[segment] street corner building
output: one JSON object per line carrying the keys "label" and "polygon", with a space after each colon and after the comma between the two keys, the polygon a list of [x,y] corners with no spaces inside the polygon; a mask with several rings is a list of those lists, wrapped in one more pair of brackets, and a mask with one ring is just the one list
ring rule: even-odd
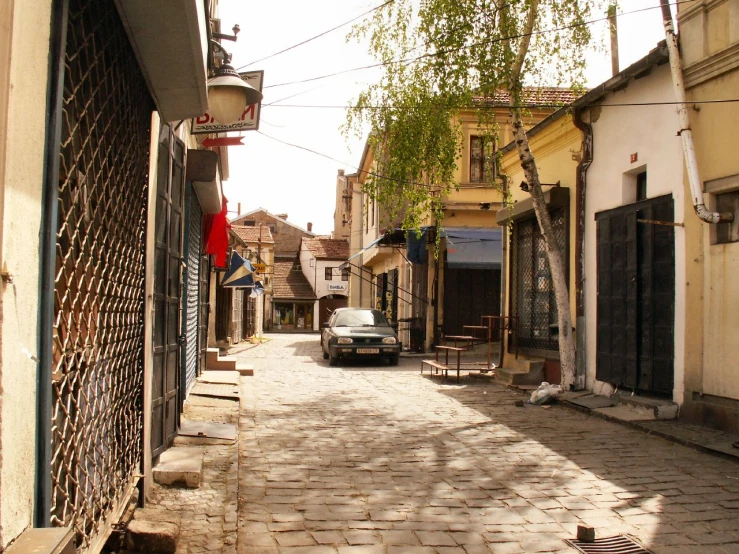
{"label": "street corner building", "polygon": [[[210,286],[212,260],[226,257],[227,244],[215,238],[227,232],[221,180],[228,177],[228,160],[223,148],[201,149],[191,133],[191,120],[208,112],[209,79],[229,59],[216,39],[221,37],[216,2],[117,2],[113,0],[11,0],[0,7],[0,59],[7,61],[0,72],[0,193],[2,261],[2,339],[0,405],[0,551],[18,548],[42,529],[50,551],[98,552],[135,492],[145,496],[152,486],[151,468],[177,435],[179,417],[191,385],[204,367],[209,338]],[[242,110],[262,94],[251,90],[244,94]]]}

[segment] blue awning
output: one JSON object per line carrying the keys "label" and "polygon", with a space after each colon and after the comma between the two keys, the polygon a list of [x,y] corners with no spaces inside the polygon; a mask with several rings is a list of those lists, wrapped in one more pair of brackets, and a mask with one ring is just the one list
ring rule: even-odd
{"label": "blue awning", "polygon": [[451,268],[486,269],[500,269],[502,257],[502,230],[498,228],[461,228],[446,228],[442,229],[442,235],[446,240],[447,266]]}
{"label": "blue awning", "polygon": [[376,239],[348,258],[347,261],[351,260],[378,243],[384,239],[384,235]]}
{"label": "blue awning", "polygon": [[242,288],[255,286],[252,274],[254,270],[250,262],[242,257],[241,257],[235,250],[232,254],[228,271],[224,275],[220,286],[235,288]]}

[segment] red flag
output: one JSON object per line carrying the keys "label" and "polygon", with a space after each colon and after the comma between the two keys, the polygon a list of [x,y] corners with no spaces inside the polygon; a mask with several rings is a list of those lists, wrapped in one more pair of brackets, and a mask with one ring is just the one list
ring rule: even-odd
{"label": "red flag", "polygon": [[227,264],[227,254],[229,238],[229,231],[231,226],[227,218],[227,200],[224,195],[222,202],[222,211],[218,214],[209,216],[205,216],[203,234],[205,238],[205,253],[215,255],[215,267],[221,268],[225,268]]}

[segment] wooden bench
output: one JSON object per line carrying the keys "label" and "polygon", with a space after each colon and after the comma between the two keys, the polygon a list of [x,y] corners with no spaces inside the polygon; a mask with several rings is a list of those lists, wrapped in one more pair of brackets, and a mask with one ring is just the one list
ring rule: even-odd
{"label": "wooden bench", "polygon": [[460,354],[468,349],[454,346],[437,345],[435,348],[436,350],[436,362],[438,362],[439,355],[439,351],[444,351],[445,355],[445,359],[444,364],[446,366],[446,370],[443,373],[445,380],[448,376],[448,371],[455,368],[449,368],[449,352],[456,352],[456,361],[457,383],[460,379]]}
{"label": "wooden bench", "polygon": [[421,374],[423,374],[424,369],[424,365],[429,366],[429,370],[431,375],[438,374],[441,370],[442,374],[449,369],[447,366],[435,360],[421,360]]}
{"label": "wooden bench", "polygon": [[452,340],[456,348],[458,342],[460,342],[469,349],[473,345],[475,341],[479,340],[478,338],[472,335],[444,335],[444,341]]}

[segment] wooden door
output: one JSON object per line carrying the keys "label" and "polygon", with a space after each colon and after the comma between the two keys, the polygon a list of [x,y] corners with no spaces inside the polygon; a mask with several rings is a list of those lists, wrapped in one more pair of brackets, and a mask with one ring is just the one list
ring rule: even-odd
{"label": "wooden door", "polygon": [[152,456],[157,456],[170,445],[177,433],[179,416],[180,364],[180,320],[182,277],[181,261],[183,252],[184,175],[185,144],[173,135],[170,126],[164,126],[160,134],[157,184],[154,305],[153,383],[152,388]]}
{"label": "wooden door", "polygon": [[637,203],[597,214],[597,260],[598,268],[596,378],[626,389],[667,395],[671,394],[674,380],[674,227],[665,224],[673,221],[673,202],[670,195]]}

